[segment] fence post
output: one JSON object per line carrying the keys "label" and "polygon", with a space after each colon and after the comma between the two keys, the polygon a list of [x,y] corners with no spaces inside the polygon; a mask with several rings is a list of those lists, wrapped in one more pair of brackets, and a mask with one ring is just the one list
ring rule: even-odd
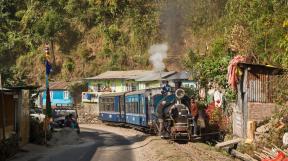
{"label": "fence post", "polygon": [[4,140],[6,139],[5,132],[5,111],[4,104],[5,106],[4,101],[4,91],[2,87],[2,77],[0,72],[0,85],[1,99],[1,105],[2,109],[1,107],[2,119],[2,125],[3,139]]}

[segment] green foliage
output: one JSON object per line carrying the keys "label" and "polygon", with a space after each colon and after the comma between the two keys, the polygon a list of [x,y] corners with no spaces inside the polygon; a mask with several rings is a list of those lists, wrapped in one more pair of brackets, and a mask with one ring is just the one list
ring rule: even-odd
{"label": "green foliage", "polygon": [[225,92],[225,97],[227,101],[235,101],[237,96],[237,95],[236,91],[235,91],[230,88],[228,88]]}
{"label": "green foliage", "polygon": [[[44,70],[40,58],[37,54],[43,55],[43,44],[48,41],[51,46],[51,56],[54,68],[53,72],[52,79],[60,79],[62,74],[69,73],[70,77],[74,77],[85,76],[86,74],[93,75],[108,69],[126,69],[138,67],[146,67],[148,62],[147,49],[152,42],[154,42],[157,36],[157,12],[155,12],[158,6],[152,1],[141,0],[137,1],[127,0],[111,0],[107,1],[99,0],[92,1],[74,0],[55,0],[13,1],[9,0],[0,2],[0,18],[1,22],[0,31],[0,70],[10,70],[12,64],[16,64],[14,73],[25,82],[29,83],[34,82],[39,79],[44,80],[42,76],[35,75],[41,75]],[[62,60],[68,57],[72,60]],[[97,70],[94,69],[97,65]],[[60,66],[62,66],[62,72]],[[65,62],[62,64],[58,63]]]}
{"label": "green foliage", "polygon": [[[12,71],[12,77],[5,76],[7,80],[11,78],[29,83],[37,81],[44,81],[42,74],[44,70],[41,58],[43,54],[43,44],[48,41],[53,49],[51,53],[55,67],[63,66],[53,72],[52,79],[60,79],[63,73],[68,71],[71,78],[96,75],[105,70],[144,69],[149,67],[149,58],[148,49],[151,44],[163,41],[163,33],[160,32],[163,19],[161,12],[165,9],[167,1],[163,0],[158,1],[150,0],[56,0],[35,0],[31,1],[25,0],[7,0],[0,2],[0,43],[0,69],[4,71]],[[185,65],[192,73],[194,78],[199,80],[204,84],[210,81],[214,81],[225,87],[227,64],[231,55],[227,56],[228,50],[236,48],[235,54],[244,54],[251,55],[255,63],[265,63],[288,68],[288,47],[287,24],[288,10],[287,0],[219,0],[215,1],[207,0],[176,0],[176,4],[182,16],[183,23],[178,26],[183,32],[177,34],[179,38],[188,37],[187,47],[194,47],[189,50]],[[189,43],[189,36],[195,34],[198,44],[194,45],[194,41]],[[198,50],[201,46],[205,46],[205,56],[199,56],[204,54]],[[186,45],[180,46],[182,51],[187,50]],[[68,56],[72,60],[66,63]],[[167,15],[167,19],[172,18]],[[179,39],[179,44],[183,41]]]}
{"label": "green foliage", "polygon": [[68,59],[64,62],[63,66],[65,69],[66,70],[70,73],[72,73],[75,68],[75,64],[72,59]]}
{"label": "green foliage", "polygon": [[77,104],[81,102],[82,96],[82,92],[88,90],[86,89],[87,87],[86,82],[75,82],[71,84],[68,88],[68,90],[70,94],[73,99],[75,104]]}
{"label": "green foliage", "polygon": [[[218,53],[214,55],[210,55],[205,57],[201,56],[196,56],[198,57],[193,56],[194,52],[190,52],[191,55],[188,57],[191,59],[187,59],[185,64],[193,64],[192,69],[193,67],[194,75],[194,79],[198,80],[202,86],[206,86],[209,82],[216,82],[223,87],[225,87],[227,83],[226,77],[227,73],[227,69],[229,61],[229,56],[223,56],[223,54],[222,53]],[[216,52],[219,45],[215,45],[215,49],[213,50],[212,48],[212,51]]]}
{"label": "green foliage", "polygon": [[[287,10],[288,8],[287,1],[261,0],[260,1],[256,0],[243,0],[239,1],[233,0],[228,0],[226,7],[226,11],[228,15],[226,19],[231,25],[236,24],[240,24],[245,27],[248,32],[251,39],[252,46],[251,44],[250,52],[256,53],[254,55],[259,63],[265,63],[274,65],[278,66],[282,66],[284,62],[280,61],[280,57],[287,60],[287,55],[284,47],[279,44],[279,41],[283,40],[287,31],[286,29],[282,27],[283,22],[286,20],[288,15]],[[249,52],[245,54],[250,54]]]}

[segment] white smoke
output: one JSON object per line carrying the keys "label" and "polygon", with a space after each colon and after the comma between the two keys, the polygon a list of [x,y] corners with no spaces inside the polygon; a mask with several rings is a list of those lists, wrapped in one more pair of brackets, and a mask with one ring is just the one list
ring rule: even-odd
{"label": "white smoke", "polygon": [[150,55],[149,62],[150,60],[150,64],[151,62],[153,66],[153,70],[157,71],[161,71],[165,69],[165,65],[163,61],[167,56],[168,47],[167,43],[162,43],[164,44],[156,44],[151,46],[148,51]]}

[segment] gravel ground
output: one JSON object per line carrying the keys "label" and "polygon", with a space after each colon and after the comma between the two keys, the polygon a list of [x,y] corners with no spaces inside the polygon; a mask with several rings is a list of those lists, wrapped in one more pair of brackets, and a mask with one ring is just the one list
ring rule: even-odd
{"label": "gravel ground", "polygon": [[[230,157],[221,152],[217,152],[213,147],[206,144],[198,143],[178,144],[174,142],[165,140],[161,140],[158,136],[150,136],[139,131],[131,129],[112,126],[108,126],[104,124],[93,124],[87,125],[83,124],[79,126],[83,128],[88,128],[100,130],[118,134],[123,136],[132,142],[132,145],[126,147],[127,150],[133,151],[135,157],[135,161],[232,161],[236,159]],[[113,148],[114,147],[108,147],[107,150]]]}

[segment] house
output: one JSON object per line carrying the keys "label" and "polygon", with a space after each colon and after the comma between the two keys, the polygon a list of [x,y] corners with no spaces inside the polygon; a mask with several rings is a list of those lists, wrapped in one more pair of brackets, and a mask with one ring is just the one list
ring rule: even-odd
{"label": "house", "polygon": [[159,72],[143,70],[131,70],[129,71],[108,71],[97,76],[93,77],[85,78],[85,79],[88,83],[88,92],[83,92],[82,95],[82,102],[98,102],[98,96],[104,93],[115,92],[122,92],[133,91],[152,88],[157,88],[161,87],[161,83],[163,79],[164,78],[171,75],[177,73],[175,72]]}
{"label": "house", "polygon": [[[12,149],[17,149],[22,146],[29,142],[30,130],[30,118],[29,113],[31,105],[31,101],[30,101],[33,91],[39,87],[29,86],[24,86],[22,87],[12,87],[8,89],[0,88],[0,142],[3,143],[2,140],[11,140],[5,143],[6,148],[0,149],[2,154],[8,154],[12,152]],[[0,160],[4,160],[6,156],[0,156]],[[9,151],[5,151],[5,149],[10,149]],[[4,146],[0,145],[0,148]]]}
{"label": "house", "polygon": [[282,74],[283,70],[278,68],[259,64],[255,64],[239,63],[238,67],[241,71],[242,75],[239,76],[239,80],[237,84],[237,99],[236,106],[233,110],[233,134],[246,139],[249,126],[248,123],[252,121],[257,122],[263,121],[263,120],[272,116],[273,112],[277,107],[275,100],[275,89],[277,85],[275,82],[279,77]]}
{"label": "house", "polygon": [[[50,97],[51,105],[52,109],[64,107],[73,107],[73,99],[70,94],[68,90],[69,86],[70,86],[71,82],[64,82],[58,81],[60,82],[51,82],[49,83]],[[46,103],[46,90],[45,88],[41,88],[40,91],[41,91],[40,95],[41,101],[41,107],[44,107],[45,109]]]}

